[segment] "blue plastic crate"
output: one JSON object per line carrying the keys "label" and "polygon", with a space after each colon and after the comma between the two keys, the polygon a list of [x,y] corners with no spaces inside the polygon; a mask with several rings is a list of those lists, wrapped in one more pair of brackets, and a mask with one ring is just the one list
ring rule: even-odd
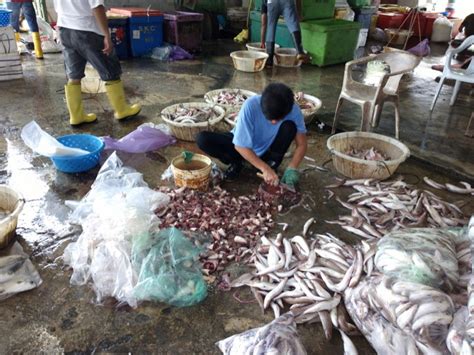
{"label": "blue plastic crate", "polygon": [[0,9],[0,27],[5,27],[10,25],[11,21],[11,13],[12,11],[5,9]]}
{"label": "blue plastic crate", "polygon": [[101,152],[103,151],[105,144],[101,139],[95,136],[87,134],[71,134],[73,135],[68,135],[57,138],[59,142],[68,147],[75,148],[79,148],[90,152],[89,154],[78,156],[72,156],[50,157],[55,167],[60,171],[67,173],[76,173],[88,171],[99,164]]}
{"label": "blue plastic crate", "polygon": [[131,57],[130,50],[130,34],[129,21],[128,17],[123,19],[108,19],[108,25],[110,30],[112,42],[113,42],[115,51],[119,59],[127,59]]}
{"label": "blue plastic crate", "polygon": [[137,57],[151,54],[153,48],[162,46],[163,42],[163,16],[143,16],[138,17],[132,17],[129,19],[130,29],[130,44],[132,56]]}

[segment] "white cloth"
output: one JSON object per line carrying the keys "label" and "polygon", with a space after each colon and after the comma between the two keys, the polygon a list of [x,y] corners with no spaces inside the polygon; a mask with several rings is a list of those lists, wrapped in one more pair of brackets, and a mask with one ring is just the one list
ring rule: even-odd
{"label": "white cloth", "polygon": [[104,5],[104,0],[54,0],[54,6],[58,16],[57,26],[75,30],[94,32],[100,35],[104,35],[99,26],[93,14],[93,9]]}

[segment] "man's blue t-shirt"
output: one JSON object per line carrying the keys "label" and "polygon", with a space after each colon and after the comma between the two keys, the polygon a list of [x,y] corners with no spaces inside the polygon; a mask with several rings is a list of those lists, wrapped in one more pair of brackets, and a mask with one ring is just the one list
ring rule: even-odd
{"label": "man's blue t-shirt", "polygon": [[237,146],[252,149],[257,156],[262,156],[269,148],[273,142],[283,121],[289,120],[295,122],[297,129],[297,133],[306,133],[303,114],[297,104],[294,104],[292,111],[282,120],[274,124],[264,116],[260,105],[261,99],[261,95],[256,95],[245,101],[239,113],[236,127],[231,131],[234,135],[233,144]]}

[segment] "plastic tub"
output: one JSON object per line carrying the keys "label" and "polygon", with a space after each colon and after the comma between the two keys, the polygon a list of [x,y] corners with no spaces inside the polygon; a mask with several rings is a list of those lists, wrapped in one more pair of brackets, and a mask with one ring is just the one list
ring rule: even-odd
{"label": "plastic tub", "polygon": [[212,162],[210,158],[200,154],[194,154],[190,162],[186,163],[184,159],[181,155],[172,160],[171,164],[175,185],[178,187],[184,187],[201,190],[207,190],[209,185],[212,166]]}
{"label": "plastic tub", "polygon": [[[185,103],[172,105],[162,110],[161,115],[163,120],[170,128],[173,136],[181,140],[194,142],[197,134],[203,131],[212,130],[219,122],[223,120],[225,113],[225,109],[219,106],[201,102],[192,102],[190,103]],[[190,107],[213,108],[217,115],[213,118],[206,122],[201,122],[193,124],[175,122],[167,117],[169,115],[173,115],[178,107]]]}
{"label": "plastic tub", "polygon": [[312,59],[311,63],[320,66],[325,66],[335,64],[344,63],[353,59],[359,35],[360,25],[356,22],[329,19],[327,20],[322,20],[303,22],[301,24],[303,43],[304,48],[308,51]]}
{"label": "plastic tub", "polygon": [[301,65],[301,64],[302,63],[297,60],[298,51],[296,49],[292,48],[280,48],[275,50],[275,64],[282,67],[295,67]]}
{"label": "plastic tub", "polygon": [[402,24],[404,20],[407,15],[406,14],[394,13],[385,13],[379,12],[378,14],[377,23],[377,27],[382,29],[391,28],[399,28]]}
{"label": "plastic tub", "polygon": [[19,215],[24,206],[25,201],[23,197],[20,193],[5,185],[0,185],[0,209],[8,213],[4,218],[0,219],[0,249],[3,249],[9,246],[16,234],[16,229]]}
{"label": "plastic tub", "polygon": [[203,29],[203,23],[204,15],[199,13],[183,12],[178,11],[174,12],[168,12],[164,14],[164,41],[177,45],[188,51],[199,51],[202,45]]}
{"label": "plastic tub", "polygon": [[[368,178],[380,179],[381,180],[389,178],[397,170],[398,166],[410,156],[410,151],[403,143],[393,138],[378,134],[367,132],[347,132],[334,135],[329,138],[327,142],[327,147],[331,153],[334,167],[338,172],[351,179]],[[383,161],[368,161],[350,156],[344,153],[352,148],[361,149],[369,149],[373,147],[391,158],[391,160]]]}
{"label": "plastic tub", "polygon": [[101,152],[104,150],[104,142],[97,137],[87,134],[73,134],[71,135],[67,135],[57,138],[58,141],[68,147],[79,148],[87,151],[91,153],[80,156],[70,156],[50,157],[55,167],[60,171],[67,173],[78,173],[87,171],[93,168],[99,164]]}
{"label": "plastic tub", "polygon": [[131,52],[134,57],[138,57],[150,54],[154,48],[162,46],[163,42],[163,16],[149,16],[145,17],[135,16],[129,19],[130,27],[130,31],[129,35],[130,41]]}
{"label": "plastic tub", "polygon": [[246,72],[258,72],[264,69],[266,62],[268,58],[268,54],[254,51],[237,51],[230,54],[233,61],[235,69]]}
{"label": "plastic tub", "polygon": [[[247,43],[246,46],[247,50],[252,51],[254,51],[266,53],[266,49],[260,47],[260,42],[254,42],[250,43]],[[281,47],[277,44],[275,44],[275,49],[277,49]]]}

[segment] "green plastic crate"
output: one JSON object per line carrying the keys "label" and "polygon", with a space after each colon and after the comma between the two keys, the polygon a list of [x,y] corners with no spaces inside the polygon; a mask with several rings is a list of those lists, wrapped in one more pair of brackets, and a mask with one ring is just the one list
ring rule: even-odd
{"label": "green plastic crate", "polygon": [[[277,27],[275,41],[277,44],[284,48],[295,48],[293,38],[291,34],[288,29],[284,20],[280,18],[278,22]],[[260,32],[261,26],[261,13],[258,11],[252,11],[250,15],[250,42],[260,42],[261,38]]]}
{"label": "green plastic crate", "polygon": [[335,9],[335,0],[301,0],[301,16],[304,21],[310,20],[323,19],[333,18]]}
{"label": "green plastic crate", "polygon": [[221,14],[225,14],[226,12],[226,4],[225,0],[198,0],[193,10],[196,11],[204,11],[217,13]]}
{"label": "green plastic crate", "polygon": [[371,4],[371,0],[348,0],[349,5],[353,8],[359,8],[372,5]]}
{"label": "green plastic crate", "polygon": [[[301,16],[303,20],[308,20],[321,19],[332,18],[334,14],[335,4],[335,0],[301,0]],[[261,9],[263,0],[254,0],[254,9],[260,11]]]}
{"label": "green plastic crate", "polygon": [[357,45],[360,27],[359,23],[342,20],[327,19],[329,20],[321,20],[301,22],[303,47],[309,53],[312,58],[312,64],[323,66],[344,63],[354,58],[354,52]]}

